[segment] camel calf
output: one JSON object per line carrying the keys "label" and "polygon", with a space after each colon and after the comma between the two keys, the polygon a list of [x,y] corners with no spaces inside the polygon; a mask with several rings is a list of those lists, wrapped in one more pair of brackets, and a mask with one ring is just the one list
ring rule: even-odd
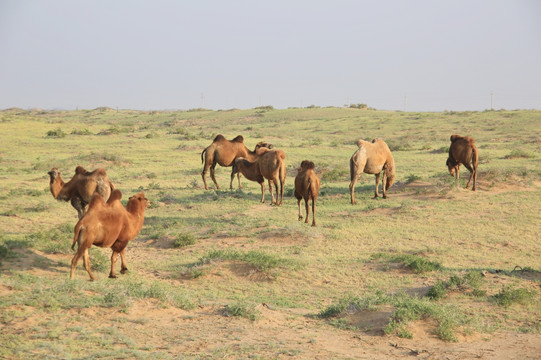
{"label": "camel calf", "polygon": [[[280,150],[270,150],[267,148],[261,148],[256,151],[260,155],[255,162],[248,161],[247,159],[239,158],[235,160],[234,165],[233,172],[240,172],[249,180],[258,182],[261,186],[262,195],[261,202],[264,203],[264,179],[268,179],[269,189],[271,196],[271,203],[280,206],[283,202],[283,196],[286,173],[286,168],[284,160],[286,156],[284,152]],[[276,190],[276,199],[274,198],[273,189],[273,183]],[[280,184],[280,192],[278,192],[278,181]]]}
{"label": "camel calf", "polygon": [[459,167],[462,163],[469,170],[470,176],[466,188],[468,188],[473,176],[473,182],[472,191],[476,191],[476,185],[477,171],[479,159],[479,154],[472,137],[467,136],[463,137],[458,135],[453,135],[450,137],[451,145],[449,151],[449,156],[446,163],[450,172],[451,176],[455,176],[457,184],[459,180]]}
{"label": "camel calf", "polygon": [[295,180],[295,190],[294,194],[297,199],[298,205],[298,217],[299,221],[303,219],[301,208],[301,200],[304,199],[306,212],[306,218],[305,223],[308,223],[309,215],[309,201],[312,200],[312,211],[313,217],[312,226],[316,226],[315,214],[316,212],[316,201],[318,196],[320,184],[320,180],[314,171],[315,166],[313,162],[306,160],[302,161]]}
{"label": "camel calf", "polygon": [[93,245],[112,249],[110,278],[115,278],[115,263],[119,253],[121,258],[121,273],[126,273],[127,269],[125,258],[125,249],[129,241],[133,240],[139,233],[143,225],[145,208],[151,205],[142,192],[130,197],[125,208],[120,201],[121,195],[120,190],[114,190],[107,204],[99,193],[92,196],[88,212],[79,220],[75,227],[72,248],[78,243],[78,249],[72,260],[70,278],[73,279],[76,266],[80,257],[83,257],[83,264],[89,275],[91,280],[96,280],[91,271],[88,249]]}

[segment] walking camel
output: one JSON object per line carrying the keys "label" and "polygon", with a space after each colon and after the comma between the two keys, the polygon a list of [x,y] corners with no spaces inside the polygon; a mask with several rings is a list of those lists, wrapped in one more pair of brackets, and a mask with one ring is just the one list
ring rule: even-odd
{"label": "walking camel", "polygon": [[383,179],[382,183],[383,193],[383,199],[387,198],[387,191],[393,184],[395,176],[395,166],[393,157],[389,148],[385,142],[381,139],[374,139],[371,143],[360,139],[357,142],[359,149],[355,151],[350,160],[350,171],[351,181],[349,186],[350,190],[351,204],[356,204],[354,193],[355,185],[359,177],[363,172],[369,174],[374,174],[376,178],[375,199],[379,196],[378,188],[381,175],[383,172]]}
{"label": "walking camel", "polygon": [[[228,167],[232,166],[235,159],[239,157],[243,157],[250,161],[254,161],[258,158],[257,150],[260,148],[267,148],[271,149],[273,145],[265,142],[259,142],[255,147],[254,151],[250,151],[244,144],[244,139],[240,134],[232,140],[228,140],[222,135],[217,135],[213,141],[213,143],[203,150],[201,154],[201,159],[204,166],[202,173],[201,173],[205,189],[208,190],[206,178],[207,171],[210,169],[210,176],[217,189],[220,189],[215,177],[215,166],[218,164],[224,167]],[[230,185],[231,190],[235,173],[232,171]],[[240,177],[240,173],[237,173],[239,188],[242,188]]]}

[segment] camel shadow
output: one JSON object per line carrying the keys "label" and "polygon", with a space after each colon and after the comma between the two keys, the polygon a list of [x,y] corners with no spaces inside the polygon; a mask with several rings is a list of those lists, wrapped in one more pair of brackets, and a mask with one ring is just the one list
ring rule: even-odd
{"label": "camel shadow", "polygon": [[3,243],[7,249],[7,253],[0,263],[0,273],[11,272],[26,272],[32,270],[36,270],[53,273],[66,273],[66,269],[70,266],[62,261],[61,260],[65,257],[71,257],[71,254],[47,253],[30,248],[26,242],[15,240],[8,240]]}

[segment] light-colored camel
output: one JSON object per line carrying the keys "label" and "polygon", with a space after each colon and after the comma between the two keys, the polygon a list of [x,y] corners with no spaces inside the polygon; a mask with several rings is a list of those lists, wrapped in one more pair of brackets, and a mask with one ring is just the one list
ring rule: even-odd
{"label": "light-colored camel", "polygon": [[143,224],[145,210],[150,204],[142,192],[130,197],[125,208],[120,201],[121,195],[120,190],[114,190],[107,204],[100,194],[93,195],[88,211],[83,218],[79,220],[75,227],[72,248],[78,243],[78,249],[72,260],[70,278],[73,279],[76,266],[79,259],[83,256],[83,262],[91,280],[96,280],[91,270],[88,250],[93,245],[112,249],[110,278],[115,278],[115,263],[119,253],[121,258],[121,274],[128,272],[125,256],[126,245],[139,234]]}
{"label": "light-colored camel", "polygon": [[466,188],[468,188],[473,177],[473,183],[472,190],[475,191],[476,187],[477,170],[479,161],[479,155],[473,138],[468,136],[463,137],[458,135],[453,135],[450,137],[451,145],[449,151],[449,156],[446,163],[450,172],[451,176],[455,176],[458,185],[459,179],[459,167],[462,163],[469,170],[470,176]]}
{"label": "light-colored camel", "polygon": [[306,217],[305,223],[308,223],[309,215],[309,201],[312,200],[312,218],[313,216],[312,226],[316,226],[315,213],[316,215],[316,201],[318,196],[320,185],[320,180],[314,170],[315,166],[312,161],[306,160],[302,161],[295,180],[295,190],[294,194],[297,199],[298,205],[298,217],[299,221],[303,219],[301,208],[301,201],[303,198],[305,203]]}
{"label": "light-colored camel", "polygon": [[60,201],[70,201],[72,205],[77,211],[80,220],[86,211],[86,208],[94,193],[100,194],[106,202],[114,189],[114,185],[107,176],[105,169],[99,168],[90,173],[81,166],[77,166],[73,177],[66,183],[62,179],[60,170],[54,166],[48,173],[50,177],[50,191],[54,198]]}
{"label": "light-colored camel", "polygon": [[379,196],[378,188],[381,175],[383,171],[383,179],[382,183],[383,193],[383,198],[387,198],[387,191],[393,184],[395,176],[395,166],[393,157],[389,148],[385,142],[381,139],[374,139],[371,143],[363,140],[358,140],[357,143],[359,149],[355,151],[350,160],[350,171],[351,181],[349,186],[350,190],[351,204],[356,204],[354,193],[355,185],[359,177],[363,172],[369,174],[374,174],[376,178],[375,197]]}
{"label": "light-colored camel", "polygon": [[[202,151],[201,156],[202,163],[204,163],[204,168],[201,174],[204,184],[205,189],[209,190],[206,179],[207,172],[210,168],[210,176],[217,189],[220,189],[215,177],[215,170],[216,164],[226,167],[232,166],[236,158],[241,157],[248,159],[250,161],[255,161],[258,156],[256,152],[258,148],[272,148],[272,144],[264,142],[259,142],[255,147],[254,151],[250,151],[244,144],[244,139],[240,134],[232,140],[228,140],[222,135],[217,135],[213,141],[213,143]],[[231,190],[235,173],[232,171],[230,185]],[[239,188],[242,188],[240,178],[240,173],[237,173],[239,185]]]}
{"label": "light-colored camel", "polygon": [[[286,156],[284,152],[280,150],[270,150],[267,148],[262,148],[257,150],[259,156],[255,162],[248,161],[247,159],[241,158],[236,159],[233,168],[233,174],[239,172],[243,174],[249,180],[258,182],[261,186],[262,195],[261,202],[264,202],[264,179],[268,179],[269,189],[271,196],[271,205],[274,204],[280,206],[283,202],[283,196],[286,173],[286,168],[284,160]],[[273,183],[276,190],[276,200],[273,193],[273,192]],[[280,183],[280,193],[278,190],[278,183]]]}

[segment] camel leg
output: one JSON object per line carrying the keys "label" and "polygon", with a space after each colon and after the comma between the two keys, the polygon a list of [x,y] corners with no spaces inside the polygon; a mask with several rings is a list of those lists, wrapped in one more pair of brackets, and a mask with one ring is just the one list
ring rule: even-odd
{"label": "camel leg", "polygon": [[241,173],[239,172],[238,171],[237,176],[239,185],[239,189],[242,189],[241,180]]}
{"label": "camel leg", "polygon": [[207,186],[206,176],[208,168],[205,166],[201,174],[204,185],[205,190],[208,190],[208,184]]}
{"label": "camel leg", "polygon": [[[466,187],[467,188],[468,188],[473,177],[475,171],[470,164],[464,163],[464,166],[469,170],[470,174]],[[473,190],[475,190],[475,186],[474,184]],[[474,183],[475,185],[475,181],[474,179]]]}
{"label": "camel leg", "polygon": [[283,203],[284,186],[285,178],[284,180],[280,179],[280,205],[284,204]]}
{"label": "camel leg", "polygon": [[85,212],[84,206],[85,206],[82,201],[82,199],[77,196],[73,196],[75,197],[72,197],[70,202],[73,207],[77,210],[78,214],[78,218],[81,219],[83,216]]}
{"label": "camel leg", "polygon": [[72,279],[74,278],[74,274],[76,267],[77,264],[83,252],[82,250],[81,252],[81,247],[80,245],[76,253],[72,259],[71,266],[70,279]]}
{"label": "camel leg", "polygon": [[313,219],[312,226],[316,226],[315,213],[316,215],[316,198],[313,197],[312,200],[312,213]]}
{"label": "camel leg", "polygon": [[233,190],[233,181],[236,173],[238,179],[239,187],[239,189],[242,189],[241,180],[241,172],[236,169],[235,165],[233,165],[233,169],[231,175],[230,185],[230,189]]}
{"label": "camel leg", "polygon": [[355,185],[357,181],[357,177],[355,176],[351,181],[349,186],[350,190],[350,192],[351,204],[355,205],[356,203],[355,197],[354,195]]}
{"label": "camel leg", "polygon": [[109,276],[109,278],[116,278],[115,271],[115,266],[117,258],[119,253],[115,251],[114,250],[111,256],[111,268]]}
{"label": "camel leg", "polygon": [[301,204],[302,198],[298,198],[300,199],[297,199],[298,205],[298,220],[301,221],[302,221],[303,218],[301,210]]}
{"label": "camel leg", "polygon": [[91,281],[94,281],[95,279],[94,275],[92,273],[90,263],[89,253],[89,249],[87,247],[84,251],[83,260],[85,268],[87,271],[91,279]]}
{"label": "camel leg", "polygon": [[275,203],[275,200],[273,192],[273,187],[272,180],[269,179],[268,182],[269,187],[269,191],[271,195],[271,205]]}
{"label": "camel leg", "polygon": [[305,223],[308,223],[309,217],[309,199],[307,198],[304,199],[306,215]]}
{"label": "camel leg", "polygon": [[120,273],[123,274],[127,273],[128,271],[127,265],[125,257],[125,248],[120,252],[121,262],[121,269]]}
{"label": "camel leg", "polygon": [[264,181],[260,183],[262,196],[260,202],[263,203],[265,202],[265,197],[264,193],[265,189],[265,185]]}
{"label": "camel leg", "polygon": [[382,185],[383,199],[386,199],[387,197],[386,187],[387,181],[387,174],[385,170],[383,173]]}
{"label": "camel leg", "polygon": [[375,193],[374,198],[380,197],[379,196],[379,189],[378,191],[380,179],[381,175],[381,173],[377,173],[379,174],[375,174]]}
{"label": "camel leg", "polygon": [[280,203],[279,202],[279,196],[278,185],[278,181],[275,177],[275,179],[273,179],[274,187],[275,185],[276,200],[275,202],[276,206],[280,206],[282,204]]}
{"label": "camel leg", "polygon": [[216,180],[215,175],[215,165],[214,165],[210,167],[210,176],[214,183],[217,189],[221,189],[220,188]]}

